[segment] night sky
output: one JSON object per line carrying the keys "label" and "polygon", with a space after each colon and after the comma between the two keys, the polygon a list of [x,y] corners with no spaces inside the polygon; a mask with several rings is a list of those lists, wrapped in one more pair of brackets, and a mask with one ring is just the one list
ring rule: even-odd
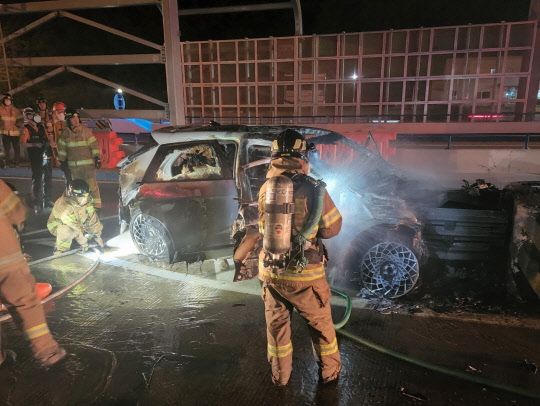
{"label": "night sky", "polygon": [[[484,23],[527,19],[530,0],[302,0],[302,7],[304,30],[305,35],[345,32],[353,32],[421,27]],[[56,19],[10,43],[7,52],[12,56],[114,54],[152,52],[156,51],[66,19]],[[292,10],[279,11],[180,17],[181,39],[186,41],[287,36],[294,35],[294,23]],[[52,100],[63,100],[75,107],[84,106],[88,108],[110,108],[112,103],[113,90],[71,74],[64,73],[20,93],[15,100],[19,106],[30,104],[38,93],[42,93]],[[155,6],[72,11],[73,13],[108,25],[158,43],[163,42],[161,14]],[[81,69],[141,91],[159,99],[166,100],[163,66],[140,65],[136,66],[98,67],[81,67]],[[263,3],[270,0],[179,0],[179,7],[187,8]],[[42,13],[1,17],[5,35],[40,17]],[[53,67],[18,70],[14,72],[14,86],[53,69]],[[127,108],[155,108],[157,107],[127,95]],[[22,3],[19,1],[3,1],[3,3]]]}

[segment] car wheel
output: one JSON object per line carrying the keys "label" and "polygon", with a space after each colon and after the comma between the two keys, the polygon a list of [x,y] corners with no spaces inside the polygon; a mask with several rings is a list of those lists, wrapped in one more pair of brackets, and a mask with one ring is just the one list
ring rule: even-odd
{"label": "car wheel", "polygon": [[171,243],[166,227],[156,218],[150,215],[142,213],[139,213],[132,217],[130,224],[130,232],[132,239],[140,252],[145,255],[155,260],[170,261]]}
{"label": "car wheel", "polygon": [[363,286],[374,294],[388,298],[396,298],[404,295],[411,291],[419,280],[419,262],[414,252],[406,245],[400,242],[385,241],[374,245],[368,249],[362,259],[360,266],[360,277]]}

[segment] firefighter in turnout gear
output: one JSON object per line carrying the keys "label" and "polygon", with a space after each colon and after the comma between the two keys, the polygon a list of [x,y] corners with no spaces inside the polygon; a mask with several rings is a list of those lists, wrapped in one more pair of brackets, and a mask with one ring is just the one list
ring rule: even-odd
{"label": "firefighter in turnout gear", "polygon": [[[48,136],[49,137],[53,155],[53,166],[58,167],[60,164],[58,160],[58,151],[57,144],[61,134],[66,125],[65,124],[65,115],[66,105],[62,102],[54,102],[52,110],[52,116],[51,121],[46,123],[46,127]],[[68,184],[66,177],[66,188]],[[66,176],[65,172],[63,176]]]}
{"label": "firefighter in turnout gear", "polygon": [[66,115],[66,128],[64,128],[58,141],[58,157],[61,167],[68,176],[68,181],[75,179],[83,179],[88,183],[95,207],[101,208],[101,199],[96,177],[96,170],[101,167],[100,153],[97,141],[95,137],[89,129],[81,123],[79,113],[75,111],[69,111]]}
{"label": "firefighter in turnout gear", "polygon": [[322,183],[308,176],[309,166],[307,159],[308,147],[304,137],[295,130],[288,129],[277,136],[272,145],[272,158],[266,180],[259,192],[259,230],[263,237],[263,247],[259,256],[259,278],[262,282],[262,297],[264,302],[267,331],[267,355],[272,371],[272,379],[275,385],[287,385],[292,371],[291,315],[294,308],[305,319],[309,327],[313,349],[318,361],[320,379],[323,384],[338,380],[341,367],[340,355],[330,308],[330,288],[325,276],[326,251],[320,239],[330,238],[338,234],[341,228],[342,218]]}
{"label": "firefighter in turnout gear", "polygon": [[52,113],[47,104],[47,99],[42,95],[38,95],[36,98],[36,112],[40,115],[43,125],[45,126],[50,122],[52,122]]}
{"label": "firefighter in turnout gear", "polygon": [[49,140],[46,135],[46,131],[39,114],[35,113],[33,109],[29,107],[23,110],[23,115],[25,120],[25,124],[21,140],[24,146],[26,145],[31,166],[32,174],[32,186],[34,210],[37,214],[45,207],[52,207],[53,203],[51,200],[52,182],[52,165],[51,161],[52,155],[52,151],[50,147]]}
{"label": "firefighter in turnout gear", "polygon": [[[1,98],[0,109],[0,135],[2,136],[2,140],[6,161],[13,164],[14,167],[18,166],[20,158],[20,137],[21,133],[20,128],[22,124],[22,116],[21,111],[14,106],[12,96],[6,92]],[[13,147],[13,161],[10,161],[10,151]]]}
{"label": "firefighter in turnout gear", "polygon": [[[25,258],[21,250],[20,243],[17,233],[22,229],[25,219],[26,211],[25,207],[19,198],[4,181],[0,180],[0,235],[2,235],[2,243],[0,247],[0,301],[6,306],[17,326],[22,330],[29,341],[34,356],[44,367],[49,367],[58,362],[66,356],[65,350],[59,346],[50,333],[41,304],[35,293],[35,281],[31,274]],[[14,361],[14,353],[10,351],[1,351],[0,345],[0,365],[7,360]]]}
{"label": "firefighter in turnout gear", "polygon": [[74,179],[70,184],[63,195],[56,201],[47,223],[48,230],[56,237],[56,241],[54,254],[57,255],[70,250],[74,238],[84,251],[88,250],[89,244],[89,240],[93,239],[101,248],[105,245],[101,237],[103,227],[96,212],[90,192],[89,186],[84,180],[78,179]]}

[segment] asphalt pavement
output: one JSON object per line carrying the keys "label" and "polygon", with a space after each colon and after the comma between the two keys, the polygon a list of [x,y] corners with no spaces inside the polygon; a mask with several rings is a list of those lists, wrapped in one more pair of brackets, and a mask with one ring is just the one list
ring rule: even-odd
{"label": "asphalt pavement", "polygon": [[[62,405],[85,404],[124,405],[313,405],[538,405],[540,400],[470,382],[410,364],[356,343],[343,336],[338,339],[344,367],[337,385],[323,386],[319,384],[307,328],[298,315],[293,315],[294,372],[288,387],[278,389],[272,385],[267,361],[264,314],[257,281],[232,283],[232,270],[220,263],[181,264],[171,267],[149,262],[121,244],[106,253],[96,271],[71,291],[45,307],[51,330],[70,355],[65,362],[47,372],[36,366],[20,332],[9,322],[2,324],[4,347],[15,349],[19,356],[16,365],[0,368],[0,405]],[[535,317],[526,319],[494,315],[484,317],[472,314],[383,314],[356,306],[345,329],[349,332],[393,351],[473,376],[535,392],[540,397],[540,375],[535,371],[540,359],[538,344],[540,324]],[[36,265],[32,270],[38,280],[48,280],[57,288],[64,286],[84,272],[96,260],[92,256],[75,255]],[[50,254],[53,239],[43,230],[47,212],[29,219],[27,250],[35,259]],[[117,186],[114,181],[102,178],[100,185],[104,199],[105,236],[110,239],[118,234],[116,212]],[[23,175],[10,178],[23,194],[29,189],[29,179]],[[337,321],[343,314],[343,303],[335,298],[334,316]],[[54,183],[56,195],[61,193],[62,182],[60,178]]]}

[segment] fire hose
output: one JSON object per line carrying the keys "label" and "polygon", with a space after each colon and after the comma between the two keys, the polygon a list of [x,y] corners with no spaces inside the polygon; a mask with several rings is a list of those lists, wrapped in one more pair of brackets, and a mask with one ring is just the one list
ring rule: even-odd
{"label": "fire hose", "polygon": [[[93,250],[97,255],[95,260],[93,264],[77,279],[61,289],[53,293],[41,301],[42,304],[45,304],[63,295],[68,292],[83,281],[96,270],[99,264],[99,253],[97,250]],[[72,255],[78,253],[81,249],[76,249],[67,251],[59,255],[50,256],[33,261],[28,263],[29,266],[35,265],[52,260]],[[12,318],[11,314],[6,314],[0,317],[0,323],[4,322]]]}
{"label": "fire hose", "polygon": [[[468,381],[474,383],[511,393],[540,400],[540,394],[523,388],[510,385],[501,384],[482,377],[470,375],[460,371],[438,365],[409,356],[390,349],[365,339],[348,331],[343,329],[349,320],[352,313],[352,300],[347,294],[339,290],[331,288],[332,293],[342,297],[346,302],[344,317],[334,325],[338,333],[356,343],[368,348],[402,361],[439,373]],[[68,292],[83,281],[95,271],[99,264],[99,252],[95,250],[97,257],[93,264],[80,277],[63,288],[55,292],[41,301],[42,305],[63,295]],[[71,255],[78,253],[80,249],[75,249],[64,253],[60,255],[46,257],[29,263],[29,266]],[[0,323],[11,319],[11,315],[7,314],[0,317]]]}
{"label": "fire hose", "polygon": [[363,346],[394,358],[426,369],[456,378],[511,393],[535,399],[540,399],[540,394],[520,387],[509,385],[501,384],[479,376],[472,375],[456,370],[438,365],[409,356],[390,349],[365,339],[348,331],[343,329],[350,317],[352,312],[352,300],[347,294],[339,290],[331,288],[332,293],[342,297],[346,300],[345,313],[341,321],[333,325],[338,333],[354,342]]}

